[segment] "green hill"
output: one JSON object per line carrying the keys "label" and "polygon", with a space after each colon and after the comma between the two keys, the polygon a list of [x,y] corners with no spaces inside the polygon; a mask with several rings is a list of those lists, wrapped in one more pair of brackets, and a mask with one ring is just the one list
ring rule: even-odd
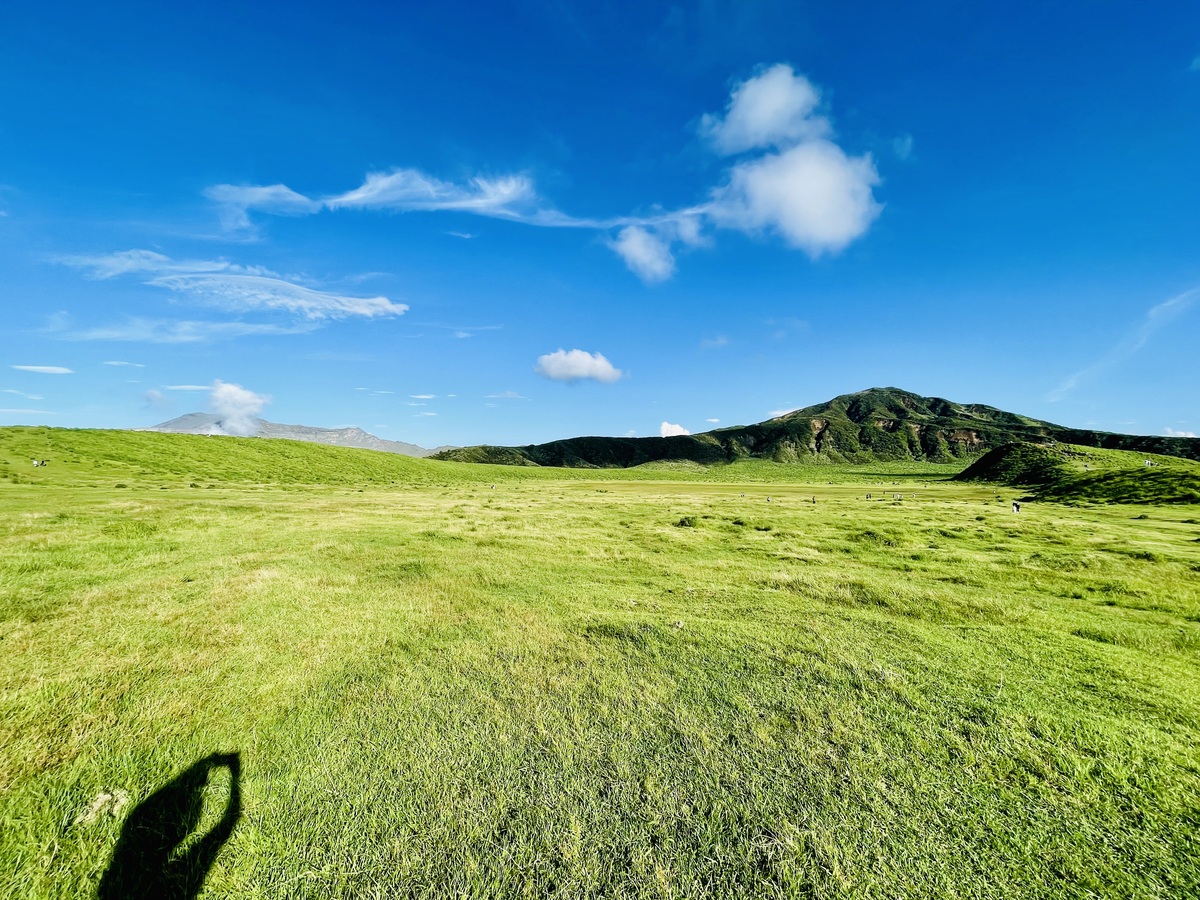
{"label": "green hill", "polygon": [[842,396],[758,424],[717,429],[697,435],[635,438],[582,437],[517,447],[476,446],[437,453],[435,459],[563,467],[628,467],[667,460],[714,464],[752,458],[778,462],[859,463],[906,461],[970,462],[988,451],[1016,441],[1054,440],[1074,444],[1200,459],[1200,439],[1123,435],[1067,428],[979,404],[959,404],[944,399],[924,397],[895,388],[876,388]]}
{"label": "green hill", "polygon": [[[390,453],[289,440],[190,435],[135,431],[58,429],[46,427],[0,427],[0,483],[49,483],[88,486],[158,486],[205,487],[222,484],[305,485],[352,485],[441,482],[487,478],[487,472]],[[32,466],[32,459],[47,460],[47,466]]]}
{"label": "green hill", "polygon": [[1013,486],[1029,486],[1039,499],[1062,501],[1144,503],[1200,503],[1200,464],[1193,461],[1162,455],[1103,449],[1058,443],[1050,444],[1014,443],[992,450],[957,476],[956,480],[993,482]]}

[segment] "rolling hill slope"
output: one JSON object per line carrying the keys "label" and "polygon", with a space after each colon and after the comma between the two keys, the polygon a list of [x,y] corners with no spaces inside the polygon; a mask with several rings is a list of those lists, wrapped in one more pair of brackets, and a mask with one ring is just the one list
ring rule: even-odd
{"label": "rolling hill slope", "polygon": [[1038,500],[1143,503],[1200,503],[1200,463],[1176,457],[1062,444],[1013,443],[994,449],[956,476],[955,480],[992,482],[1012,486],[1029,486]]}

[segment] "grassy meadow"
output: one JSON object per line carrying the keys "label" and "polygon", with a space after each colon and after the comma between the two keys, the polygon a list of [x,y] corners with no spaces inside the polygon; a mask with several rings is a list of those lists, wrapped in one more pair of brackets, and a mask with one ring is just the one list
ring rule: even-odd
{"label": "grassy meadow", "polygon": [[0,428],[0,897],[138,896],[158,869],[177,896],[256,897],[1184,897],[1200,895],[1200,509],[1192,505],[1027,502],[1010,511],[1027,489],[950,481],[958,466],[657,466],[624,472],[471,466],[279,441]]}

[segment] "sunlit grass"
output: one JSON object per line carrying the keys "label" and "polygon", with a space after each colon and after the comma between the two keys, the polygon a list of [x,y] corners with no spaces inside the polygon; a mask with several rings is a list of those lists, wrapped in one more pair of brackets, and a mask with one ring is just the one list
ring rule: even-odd
{"label": "sunlit grass", "polygon": [[86,467],[56,484],[54,463],[34,482],[9,443],[16,483],[0,484],[0,896],[73,898],[94,892],[117,842],[121,816],[73,824],[103,791],[125,790],[135,804],[194,762],[215,752],[240,752],[243,816],[207,879],[206,897],[472,896],[1183,897],[1200,891],[1200,529],[1187,508],[1028,504],[1012,515],[1014,489],[940,483],[933,473],[852,474],[788,485],[777,468],[747,483],[569,473],[482,469],[369,455],[388,476],[351,467],[354,478],[304,487],[218,480],[212,490],[175,484],[180,470],[223,465],[213,439],[154,461],[108,442],[93,449],[147,474],[119,489]]}

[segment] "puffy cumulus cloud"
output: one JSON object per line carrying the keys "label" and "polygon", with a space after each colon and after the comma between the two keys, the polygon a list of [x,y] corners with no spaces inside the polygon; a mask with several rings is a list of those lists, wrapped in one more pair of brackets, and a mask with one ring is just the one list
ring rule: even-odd
{"label": "puffy cumulus cloud", "polygon": [[733,89],[725,114],[721,116],[706,114],[701,118],[700,130],[721,154],[734,154],[753,149],[792,144],[805,140],[827,136],[832,130],[827,119],[813,114],[820,101],[820,93],[805,77],[796,74],[788,64],[777,64],[764,70],[754,77],[740,83]]}
{"label": "puffy cumulus cloud", "polygon": [[659,237],[640,226],[628,226],[621,230],[612,244],[613,249],[623,258],[628,268],[646,282],[650,283],[663,281],[670,278],[675,272],[675,260],[666,242]]}
{"label": "puffy cumulus cloud", "polygon": [[210,400],[213,411],[221,417],[222,426],[226,433],[241,436],[251,436],[257,433],[259,427],[255,417],[269,401],[269,397],[255,393],[236,384],[226,383],[218,379],[212,385]]}
{"label": "puffy cumulus cloud", "polygon": [[535,372],[552,380],[570,382],[589,379],[605,383],[612,383],[620,379],[624,373],[619,369],[615,368],[607,358],[599,353],[591,353],[578,349],[567,351],[560,349],[555,352],[543,355],[538,358]]}
{"label": "puffy cumulus cloud", "polygon": [[865,233],[882,209],[871,191],[880,181],[870,156],[848,157],[835,143],[819,140],[802,143],[783,152],[740,163],[731,170],[729,182],[715,191],[709,213],[716,225],[748,232],[775,232],[791,245],[802,249],[814,258],[826,252],[836,252]]}
{"label": "puffy cumulus cloud", "polygon": [[663,421],[660,426],[659,432],[661,437],[679,436],[690,435],[692,432],[680,425]]}
{"label": "puffy cumulus cloud", "polygon": [[1196,438],[1197,434],[1194,432],[1183,430],[1177,430],[1168,426],[1164,430],[1164,436],[1173,437]]}

